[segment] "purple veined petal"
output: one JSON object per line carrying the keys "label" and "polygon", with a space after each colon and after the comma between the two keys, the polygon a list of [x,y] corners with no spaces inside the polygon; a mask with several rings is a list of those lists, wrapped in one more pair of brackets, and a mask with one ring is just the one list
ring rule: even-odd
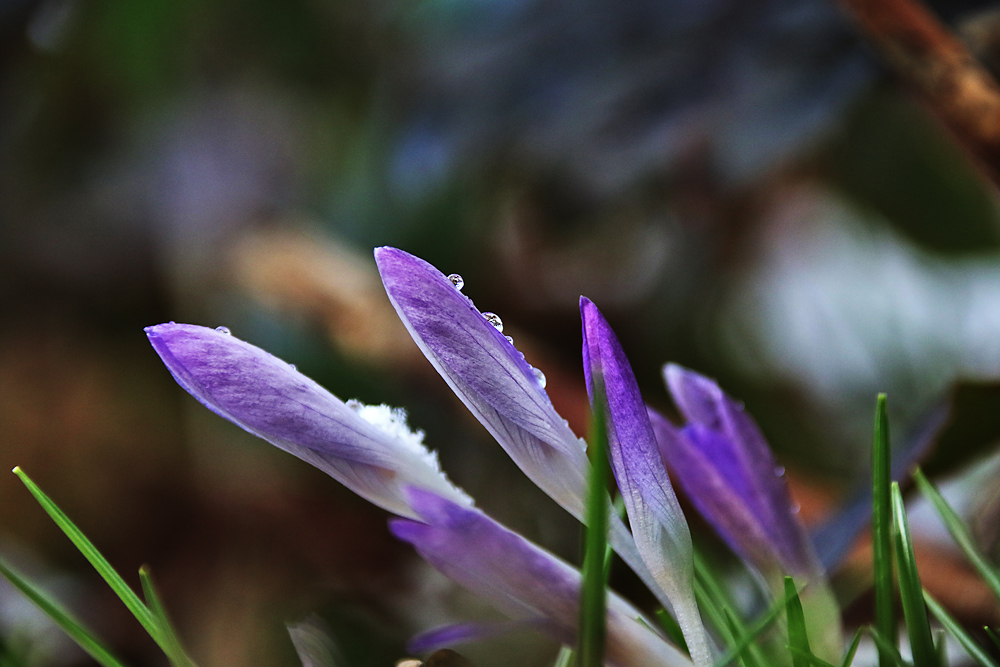
{"label": "purple veined petal", "polygon": [[225,332],[194,325],[169,323],[146,328],[147,337],[177,382],[206,407],[251,433],[316,466],[370,502],[401,516],[414,517],[403,488],[411,486],[432,490],[456,502],[469,505],[472,501],[441,473],[436,457],[422,445],[422,434],[412,433],[405,427],[405,414],[382,406],[348,405],[282,360]]}
{"label": "purple veined petal", "polygon": [[[375,258],[389,298],[417,345],[454,392],[501,445],[512,459],[534,483],[577,519],[584,521],[585,491],[590,468],[583,441],[576,437],[554,409],[546,393],[521,355],[493,325],[489,324],[469,299],[443,274],[427,262],[396,248],[382,247],[375,250]],[[609,540],[615,550],[667,607],[671,605],[644,563],[629,532],[616,514],[609,515]]]}
{"label": "purple veined petal", "polygon": [[[670,599],[696,665],[712,665],[708,640],[693,592],[693,550],[689,529],[660,456],[653,431],[632,370],[617,338],[599,310],[589,299],[581,297],[580,303],[583,331],[583,356],[588,387],[595,409],[605,405],[609,452],[613,471],[628,513],[637,548],[649,570]],[[597,389],[603,389],[602,396],[593,395]]]}
{"label": "purple veined petal", "polygon": [[759,428],[741,406],[726,395],[714,381],[677,365],[669,364],[663,368],[666,384],[689,424],[679,431],[660,415],[652,416],[664,460],[677,471],[679,480],[694,504],[736,552],[762,570],[776,563],[786,572],[813,575],[821,570],[805,531],[793,512],[788,487]]}
{"label": "purple veined petal", "polygon": [[388,297],[416,343],[430,362],[461,400],[505,449],[518,466],[544,491],[579,519],[583,516],[583,490],[589,465],[585,453],[585,447],[555,410],[531,368],[512,344],[482,316],[468,297],[462,294],[446,276],[428,263],[399,249],[384,247],[375,249],[375,257]]}
{"label": "purple veined petal", "polygon": [[[534,621],[545,618],[544,627],[560,641],[571,644],[576,631],[581,578],[579,572],[564,562],[502,526],[477,510],[459,506],[432,493],[413,489],[410,500],[423,523],[406,520],[393,520],[389,525],[396,536],[412,544],[425,560],[457,583],[488,600],[503,613],[515,620]],[[622,667],[637,665],[691,667],[689,659],[638,621],[640,613],[613,593],[608,596],[606,663]]]}

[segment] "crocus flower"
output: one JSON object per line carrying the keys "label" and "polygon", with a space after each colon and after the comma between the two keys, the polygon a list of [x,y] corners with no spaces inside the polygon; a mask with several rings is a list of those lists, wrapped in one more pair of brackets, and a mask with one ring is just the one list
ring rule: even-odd
{"label": "crocus flower", "polygon": [[739,404],[726,395],[715,382],[690,370],[671,364],[664,367],[664,378],[676,404],[687,423],[679,429],[652,409],[649,413],[664,462],[671,466],[692,503],[736,553],[758,570],[769,581],[776,596],[782,595],[781,574],[794,574],[800,582],[808,581],[809,585],[800,597],[806,613],[818,631],[810,640],[816,653],[827,660],[838,662],[842,653],[839,609],[826,581],[818,558],[793,508],[786,481],[757,425]]}
{"label": "crocus flower", "polygon": [[[389,298],[416,343],[430,362],[457,395],[533,482],[576,518],[584,520],[585,494],[590,465],[585,452],[585,443],[572,432],[567,423],[554,409],[539,378],[524,357],[493,323],[497,319],[488,320],[449,278],[428,263],[400,249],[384,247],[375,249],[375,259]],[[643,580],[666,607],[671,605],[670,597],[650,573],[637,550],[634,540],[620,519],[612,513],[609,519],[609,541],[621,557]]]}
{"label": "crocus flower", "polygon": [[411,432],[406,425],[404,412],[383,406],[366,406],[356,402],[345,403],[289,364],[252,345],[234,337],[225,328],[213,329],[194,325],[169,323],[146,328],[148,339],[178,383],[206,407],[253,434],[318,467],[368,501],[400,516],[415,517],[404,491],[408,486],[430,490],[463,506],[473,502],[442,474],[435,455],[422,445],[422,432]]}
{"label": "crocus flower", "polygon": [[658,451],[655,435],[631,367],[617,338],[598,308],[587,298],[580,299],[583,334],[583,360],[588,389],[595,410],[605,409],[609,451],[613,471],[626,507],[635,540],[640,554],[659,584],[668,594],[694,661],[697,665],[710,665],[712,661],[703,624],[693,593],[693,549],[689,529]]}
{"label": "crocus flower", "polygon": [[820,571],[820,566],[804,529],[794,512],[786,481],[758,427],[742,406],[726,395],[713,380],[671,363],[664,368],[664,377],[678,409],[688,422],[679,429],[661,415],[650,409],[650,415],[664,461],[673,468],[680,483],[696,508],[713,526],[734,551],[763,572],[778,569],[787,574],[814,575]]}
{"label": "crocus flower", "polygon": [[[460,506],[432,493],[415,490],[410,494],[410,504],[418,513],[419,521],[397,519],[391,522],[391,529],[396,536],[412,544],[427,561],[457,583],[488,600],[510,618],[538,624],[563,643],[572,644],[576,632],[581,579],[579,572],[564,562],[502,526],[475,509]],[[691,667],[690,660],[639,622],[640,613],[617,596],[609,593],[607,604],[607,625],[606,664],[622,667]]]}

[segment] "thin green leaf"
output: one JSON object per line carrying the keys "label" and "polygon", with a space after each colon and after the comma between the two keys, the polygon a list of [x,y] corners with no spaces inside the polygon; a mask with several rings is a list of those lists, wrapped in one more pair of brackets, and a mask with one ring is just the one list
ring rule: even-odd
{"label": "thin green leaf", "polygon": [[842,667],[851,667],[859,646],[863,633],[863,628],[858,628],[851,643],[848,651],[842,664]]}
{"label": "thin green leaf", "polygon": [[899,589],[915,667],[939,667],[940,665],[931,633],[922,589],[916,564],[904,506],[898,483],[893,482],[891,488],[894,528],[896,564],[898,569]]}
{"label": "thin green leaf", "polygon": [[606,581],[605,568],[607,547],[608,503],[607,488],[610,474],[607,456],[607,442],[605,409],[602,399],[603,395],[602,379],[595,374],[593,380],[594,384],[595,408],[592,414],[590,433],[591,468],[588,490],[586,539],[580,611],[579,645],[578,652],[581,667],[599,667],[603,665],[606,625]]}
{"label": "thin green leaf", "polygon": [[[754,651],[757,647],[751,644],[777,620],[791,598],[787,596],[776,602],[734,641],[733,645],[721,659],[715,663],[715,667],[724,667],[740,656],[750,651],[752,656],[751,662],[760,662],[759,651]],[[726,608],[727,617],[730,609]]]}
{"label": "thin green leaf", "polygon": [[176,667],[194,667],[195,664],[185,652],[177,634],[170,620],[153,581],[148,566],[143,565],[139,571],[143,592],[148,608],[157,619],[163,632],[165,642],[169,650],[164,646],[164,651],[172,665]]}
{"label": "thin green leaf", "polygon": [[[740,646],[738,642],[734,649],[740,649],[731,652],[738,657],[744,667],[761,667],[761,662],[751,649],[750,644]],[[723,610],[731,631],[734,637],[739,636],[739,629],[742,625],[742,621],[737,615],[733,609],[726,606]]]}
{"label": "thin green leaf", "polygon": [[897,648],[873,626],[869,626],[866,631],[875,643],[880,653],[880,657],[884,653],[888,659],[889,665],[896,667],[913,667],[910,663],[904,660],[899,653]]}
{"label": "thin green leaf", "polygon": [[810,651],[806,651],[794,646],[789,645],[787,648],[792,656],[793,665],[801,665],[805,666],[812,665],[816,667],[835,667],[831,664],[815,655]]}
{"label": "thin green leaf", "polygon": [[927,606],[935,617],[947,631],[951,633],[973,659],[983,667],[1000,667],[997,663],[968,633],[930,593],[924,590],[923,596]]}
{"label": "thin green leaf", "polygon": [[1000,649],[1000,636],[992,629],[987,626],[984,626],[984,630],[987,635],[996,646],[999,651]]}
{"label": "thin green leaf", "polygon": [[156,619],[134,592],[82,532],[54,502],[18,467],[12,469],[47,513],[109,585],[157,644],[163,647],[163,634]]}
{"label": "thin green leaf", "polygon": [[980,575],[1000,600],[1000,574],[990,563],[986,557],[978,547],[962,521],[935,487],[918,468],[913,472],[913,477],[924,496],[931,501],[949,532],[957,544],[961,548]]}
{"label": "thin green leaf", "polygon": [[681,629],[675,618],[666,610],[661,608],[656,611],[656,617],[667,636],[674,644],[686,653],[689,652],[686,642]]}
{"label": "thin green leaf", "polygon": [[562,646],[552,667],[572,667],[575,655],[574,650],[567,646]]}
{"label": "thin green leaf", "polygon": [[792,577],[786,576],[784,580],[784,587],[786,599],[786,608],[789,642],[789,646],[793,649],[792,656],[793,667],[805,667],[810,663],[804,662],[800,654],[811,655],[803,609]]}
{"label": "thin green leaf", "polygon": [[[604,576],[605,586],[608,583],[612,564],[614,559],[614,548],[609,542],[606,546],[604,557]],[[624,521],[627,520],[627,510],[623,498],[619,495],[613,501],[612,506],[617,515]]]}
{"label": "thin green leaf", "polygon": [[[895,617],[892,554],[892,512],[890,487],[891,481],[891,454],[886,394],[879,394],[877,400],[874,431],[873,454],[873,520],[872,527],[876,624],[880,634],[898,654],[898,630]],[[879,667],[888,667],[892,656],[879,646]]]}
{"label": "thin green leaf", "polygon": [[18,574],[0,560],[0,573],[46,614],[75,642],[98,663],[105,667],[124,667],[124,663],[117,659],[102,643],[99,639],[60,604]]}

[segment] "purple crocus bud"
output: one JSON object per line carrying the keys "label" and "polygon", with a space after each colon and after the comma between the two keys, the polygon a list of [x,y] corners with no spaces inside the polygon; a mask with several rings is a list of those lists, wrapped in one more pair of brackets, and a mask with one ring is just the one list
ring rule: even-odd
{"label": "purple crocus bud", "polygon": [[631,367],[615,334],[596,306],[587,298],[581,297],[580,303],[583,332],[583,360],[588,389],[595,410],[604,409],[612,468],[625,504],[638,550],[649,569],[670,599],[695,664],[711,666],[712,660],[705,631],[693,592],[693,574],[692,543],[689,529],[660,456],[654,434]]}
{"label": "purple crocus bud", "polygon": [[[411,504],[418,513],[421,523],[405,520],[393,520],[389,526],[396,536],[412,544],[426,561],[462,586],[487,600],[510,618],[535,623],[561,641],[572,646],[577,626],[581,579],[580,573],[567,564],[476,510],[460,506],[432,493],[415,490],[411,492]],[[606,664],[623,667],[644,666],[691,667],[689,659],[638,621],[640,613],[616,595],[609,594],[607,604],[607,625]]]}
{"label": "purple crocus bud", "polygon": [[716,529],[734,551],[763,572],[772,571],[776,565],[785,573],[813,575],[820,571],[820,566],[802,525],[794,514],[786,481],[758,427],[742,406],[726,395],[714,381],[677,365],[669,364],[664,369],[665,380],[678,408],[688,423],[681,428],[674,427],[666,418],[651,410],[650,415],[664,461],[675,471],[677,478],[697,509]]}
{"label": "purple crocus bud", "polygon": [[[375,250],[375,257],[388,297],[419,348],[455,393],[534,483],[579,520],[584,521],[585,494],[590,465],[585,452],[585,443],[575,435],[553,407],[538,377],[522,355],[491,321],[486,318],[449,278],[428,263],[399,249],[382,247]],[[670,604],[644,563],[629,532],[620,519],[612,514],[609,518],[609,541],[620,556],[643,580],[665,605]]]}
{"label": "purple crocus bud", "polygon": [[236,338],[223,328],[217,330],[195,325],[167,323],[146,328],[147,337],[177,382],[206,407],[253,434],[318,467],[367,500],[400,516],[415,517],[403,489],[409,487],[425,488],[464,506],[473,502],[441,473],[435,454],[423,447],[423,432],[411,432],[406,425],[404,412],[383,406],[368,406],[352,401],[346,404],[289,364],[252,345]]}

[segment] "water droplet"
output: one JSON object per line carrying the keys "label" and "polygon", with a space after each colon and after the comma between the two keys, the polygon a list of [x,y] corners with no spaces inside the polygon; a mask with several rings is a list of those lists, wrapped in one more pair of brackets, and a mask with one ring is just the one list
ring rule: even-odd
{"label": "water droplet", "polygon": [[783,477],[785,474],[786,470],[784,466],[778,466],[774,469],[774,473],[776,477]]}
{"label": "water droplet", "polygon": [[513,338],[510,336],[505,336],[505,338],[509,343],[513,345]]}
{"label": "water droplet", "polygon": [[542,388],[545,388],[547,382],[546,377],[542,371],[537,368],[533,367],[532,370],[538,382]]}
{"label": "water droplet", "polygon": [[502,333],[503,329],[503,325],[502,321],[500,317],[494,313],[490,312],[483,312],[482,315],[486,320],[500,332]]}
{"label": "water droplet", "polygon": [[461,291],[464,286],[464,280],[461,275],[454,273],[447,276],[450,282],[454,285],[457,290]]}
{"label": "water droplet", "polygon": [[295,364],[289,363],[289,367],[293,370],[297,370],[297,366]]}
{"label": "water droplet", "polygon": [[791,508],[791,512],[794,514],[798,514],[801,510],[801,505],[797,503],[795,503]]}
{"label": "water droplet", "polygon": [[215,328],[215,331],[227,335],[231,335],[231,331],[228,327],[224,326],[219,326]]}

